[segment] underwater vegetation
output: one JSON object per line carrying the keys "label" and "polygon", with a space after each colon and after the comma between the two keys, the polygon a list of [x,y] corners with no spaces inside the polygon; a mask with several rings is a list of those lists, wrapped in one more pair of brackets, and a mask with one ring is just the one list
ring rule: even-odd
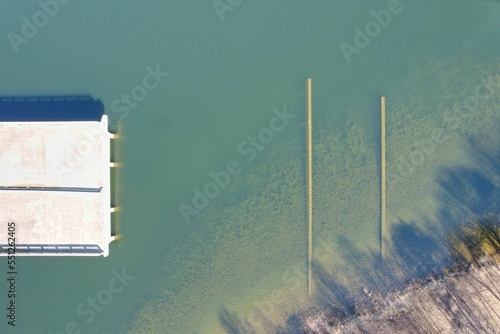
{"label": "underwater vegetation", "polygon": [[[388,190],[387,194],[389,235],[380,236],[380,188],[379,145],[370,130],[353,119],[337,130],[335,110],[326,111],[321,123],[315,123],[313,132],[314,272],[316,293],[311,299],[306,296],[305,264],[307,239],[305,217],[305,132],[294,140],[274,142],[186,229],[188,240],[176,254],[165,254],[158,294],[144,304],[128,330],[132,333],[176,333],[180,332],[233,333],[266,333],[300,325],[304,310],[326,310],[339,317],[355,315],[367,291],[374,291],[373,296],[402,287],[416,277],[424,277],[431,272],[437,273],[450,263],[448,235],[474,214],[494,213],[497,208],[494,199],[482,207],[473,204],[484,200],[480,192],[488,185],[490,197],[498,199],[500,182],[497,164],[500,139],[497,129],[500,124],[500,63],[485,64],[472,57],[446,59],[429,63],[426,67],[416,69],[399,85],[387,93],[387,155]],[[383,265],[380,260],[379,247],[381,238],[388,240],[388,257]],[[488,97],[472,101],[477,91],[485,97],[484,81],[491,83]],[[457,179],[464,181],[457,196]],[[463,175],[473,175],[472,179],[463,179]],[[298,273],[288,280],[290,272]],[[373,104],[375,113],[380,106]]]}
{"label": "underwater vegetation", "polygon": [[[469,222],[456,229],[446,242],[450,254],[453,260],[443,271],[429,273],[421,277],[415,276],[411,268],[406,282],[398,286],[391,283],[390,275],[400,275],[391,269],[406,270],[402,267],[387,267],[385,272],[380,272],[378,277],[367,271],[358,271],[365,278],[363,288],[358,293],[351,293],[348,287],[339,285],[332,276],[320,276],[321,286],[315,307],[293,315],[274,332],[279,333],[454,333],[458,331],[494,333],[500,328],[500,292],[498,284],[500,277],[500,216],[491,214],[471,217]],[[414,256],[422,265],[429,259]],[[425,235],[419,230],[416,234]],[[241,331],[237,333],[251,333]]]}

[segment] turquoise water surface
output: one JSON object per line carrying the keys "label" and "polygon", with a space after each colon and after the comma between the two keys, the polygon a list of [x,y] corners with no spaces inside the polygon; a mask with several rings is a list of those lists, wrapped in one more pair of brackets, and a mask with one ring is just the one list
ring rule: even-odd
{"label": "turquoise water surface", "polygon": [[[236,1],[70,1],[57,5],[49,0],[16,2],[0,0],[0,96],[88,94],[104,102],[112,131],[122,135],[114,149],[115,159],[123,163],[116,175],[114,200],[123,210],[116,215],[116,229],[122,238],[112,244],[107,258],[21,258],[18,262],[18,322],[15,329],[0,321],[0,333],[129,333],[237,333],[236,328],[250,328],[259,333],[270,333],[293,313],[316,303],[306,290],[307,229],[305,215],[305,78],[313,78],[314,232],[315,278],[328,274],[356,290],[364,283],[352,260],[353,253],[364,268],[377,269],[381,238],[387,239],[389,257],[408,252],[418,257],[432,247],[413,229],[444,231],[444,211],[449,222],[471,214],[460,200],[453,202],[443,180],[458,166],[479,170],[497,187],[500,183],[497,174],[485,170],[467,144],[472,139],[488,152],[498,143],[500,75],[500,3],[496,1],[449,0],[329,1],[278,0]],[[380,235],[380,139],[379,96],[387,97],[388,235]],[[128,277],[109,302],[91,306],[116,275]],[[0,284],[0,301],[5,301],[6,284]],[[197,191],[210,193],[205,201],[196,197]],[[493,204],[482,211],[499,209]],[[1,273],[7,265],[0,259]],[[29,22],[36,31],[23,27]],[[443,259],[425,258],[428,263]]]}

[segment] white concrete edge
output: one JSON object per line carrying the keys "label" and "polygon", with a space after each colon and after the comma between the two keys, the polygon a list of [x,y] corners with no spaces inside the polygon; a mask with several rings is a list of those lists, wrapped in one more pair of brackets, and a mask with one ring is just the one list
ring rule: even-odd
{"label": "white concrete edge", "polygon": [[104,225],[102,231],[103,231],[101,248],[103,251],[102,256],[107,257],[109,254],[109,244],[111,241],[112,236],[111,215],[110,210],[111,206],[110,175],[110,168],[109,166],[111,150],[110,146],[111,144],[110,133],[108,129],[108,119],[107,115],[103,115],[100,122],[101,124],[101,130],[104,135],[102,154],[102,165],[104,169],[102,195],[103,202],[102,205],[103,213],[102,211]]}

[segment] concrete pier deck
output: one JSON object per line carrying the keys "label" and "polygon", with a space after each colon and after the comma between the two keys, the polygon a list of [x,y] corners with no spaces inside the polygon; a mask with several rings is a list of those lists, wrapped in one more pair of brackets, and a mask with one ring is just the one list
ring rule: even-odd
{"label": "concrete pier deck", "polygon": [[44,256],[51,255],[77,255],[108,256],[111,239],[110,186],[110,144],[111,136],[108,130],[107,115],[102,115],[101,120],[85,121],[12,121],[0,122],[0,212],[0,255],[5,255],[8,247],[8,236],[7,222],[15,222],[15,242],[18,247],[16,255]]}

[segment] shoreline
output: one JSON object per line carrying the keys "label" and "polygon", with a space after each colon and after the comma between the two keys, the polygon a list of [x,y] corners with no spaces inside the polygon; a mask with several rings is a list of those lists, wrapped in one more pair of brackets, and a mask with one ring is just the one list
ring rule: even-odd
{"label": "shoreline", "polygon": [[431,274],[422,279],[414,279],[401,289],[387,292],[384,297],[381,293],[365,289],[361,297],[352,303],[353,315],[339,314],[334,305],[309,310],[295,316],[295,328],[282,329],[276,333],[305,333],[309,334],[322,333],[336,334],[346,333],[453,333],[460,330],[491,333],[497,331],[500,327],[500,304],[500,277],[499,254],[495,255],[481,257],[477,265],[472,263],[456,264],[447,268],[440,274]]}

